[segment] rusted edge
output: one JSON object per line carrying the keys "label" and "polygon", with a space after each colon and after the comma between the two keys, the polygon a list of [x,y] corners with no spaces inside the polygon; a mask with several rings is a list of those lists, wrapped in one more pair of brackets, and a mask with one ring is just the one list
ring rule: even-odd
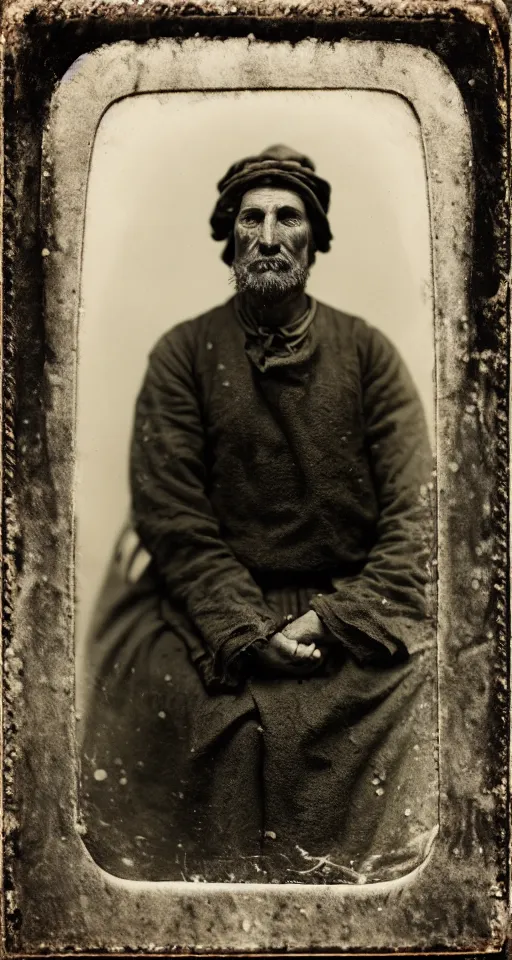
{"label": "rusted edge", "polygon": [[284,0],[205,0],[198,2],[191,0],[144,0],[135,4],[133,0],[91,0],[87,4],[76,0],[11,0],[5,5],[2,17],[3,28],[7,43],[14,44],[20,28],[29,20],[50,24],[56,21],[93,18],[115,22],[128,17],[132,21],[162,18],[168,19],[198,17],[209,18],[252,18],[290,21],[300,19],[314,22],[320,20],[412,19],[439,18],[446,20],[464,20],[486,26],[492,36],[507,29],[509,18],[505,0],[399,0],[293,0],[289,3]]}
{"label": "rusted edge", "polygon": [[[149,0],[142,6],[132,7],[126,0],[110,3],[100,2],[81,6],[74,0],[22,0],[9,5],[4,13],[4,22],[10,30],[8,40],[16,41],[23,33],[23,26],[27,18],[33,16],[40,22],[87,17],[116,21],[128,17],[132,20],[168,17],[227,17],[234,19],[249,16],[288,21],[297,17],[313,21],[323,18],[342,19],[350,15],[357,19],[430,18],[460,21],[461,17],[486,27],[495,47],[497,68],[506,73],[507,67],[502,39],[508,16],[501,2],[485,3],[444,3],[435,1],[431,4],[420,2],[369,3],[346,0],[344,5],[296,3],[286,7],[271,0],[247,3],[239,6],[207,2],[200,6],[189,3],[164,4]],[[14,478],[14,423],[15,385],[11,349],[14,331],[5,328],[5,360],[8,372],[4,374],[4,401],[5,435],[4,456],[5,486],[8,491]],[[5,503],[4,510],[8,519],[4,521],[4,572],[6,599],[3,623],[8,631],[13,611],[10,599],[14,590],[15,558],[18,533],[9,502]],[[5,720],[9,725],[14,722],[12,706],[16,692],[8,679],[15,677],[16,665],[8,661]],[[6,858],[15,856],[16,826],[14,821],[5,824],[7,839]],[[495,520],[502,545],[508,539],[508,523],[504,506],[500,516]],[[506,438],[499,438],[500,462],[508,456]],[[505,503],[507,495],[506,478],[504,474],[500,486]],[[9,249],[9,220],[6,212],[6,256]],[[507,419],[506,404],[502,402],[499,418]],[[499,577],[502,588],[507,588],[506,570]],[[502,599],[503,625],[506,621],[506,597]],[[6,777],[8,783],[9,756],[5,755]],[[502,690],[503,702],[508,698],[508,686]],[[506,106],[502,103],[502,120],[506,121]],[[504,328],[502,343],[505,350],[507,332]],[[5,155],[8,160],[9,146],[5,143]],[[6,315],[9,294],[6,288]],[[503,288],[496,298],[505,296]],[[502,356],[502,365],[506,366],[506,357]],[[6,897],[8,904],[10,892],[7,888]]]}

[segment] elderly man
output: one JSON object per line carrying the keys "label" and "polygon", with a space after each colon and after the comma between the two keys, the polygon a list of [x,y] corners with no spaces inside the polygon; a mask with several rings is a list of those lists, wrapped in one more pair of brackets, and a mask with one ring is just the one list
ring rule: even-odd
{"label": "elderly man", "polygon": [[[198,318],[176,325],[156,343],[137,403],[131,455],[133,531],[123,537],[109,571],[91,633],[89,657],[95,683],[85,721],[82,751],[82,798],[87,843],[95,859],[111,873],[129,878],[301,882],[367,882],[403,876],[424,860],[436,831],[435,708],[435,635],[428,607],[428,559],[433,546],[429,505],[431,461],[421,402],[396,350],[377,329],[308,297],[305,284],[316,254],[330,249],[329,188],[309,159],[281,145],[235,164],[219,184],[220,195],[211,220],[214,238],[226,241],[223,258],[232,267],[237,295]],[[137,571],[142,547],[149,562]]]}

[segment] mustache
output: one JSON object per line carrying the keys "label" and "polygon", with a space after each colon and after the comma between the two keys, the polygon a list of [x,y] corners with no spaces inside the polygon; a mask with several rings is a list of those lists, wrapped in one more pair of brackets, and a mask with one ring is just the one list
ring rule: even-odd
{"label": "mustache", "polygon": [[288,259],[281,254],[265,256],[259,255],[253,258],[249,258],[245,260],[246,269],[251,273],[264,273],[268,271],[279,272],[286,272],[291,270],[293,265]]}

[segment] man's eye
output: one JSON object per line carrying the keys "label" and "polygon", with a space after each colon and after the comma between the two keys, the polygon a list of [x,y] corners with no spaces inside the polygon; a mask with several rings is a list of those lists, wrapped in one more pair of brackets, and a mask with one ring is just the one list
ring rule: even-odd
{"label": "man's eye", "polygon": [[280,222],[286,225],[297,225],[301,223],[302,219],[299,214],[293,213],[283,213],[279,218]]}
{"label": "man's eye", "polygon": [[245,225],[251,226],[256,225],[261,222],[261,218],[255,213],[249,213],[242,214],[240,218],[241,222]]}

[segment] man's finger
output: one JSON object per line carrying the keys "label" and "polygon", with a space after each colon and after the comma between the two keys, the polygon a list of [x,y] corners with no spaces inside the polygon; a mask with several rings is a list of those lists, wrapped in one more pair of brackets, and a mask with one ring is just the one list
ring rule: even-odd
{"label": "man's finger", "polygon": [[270,639],[270,644],[276,649],[288,656],[293,657],[295,656],[298,644],[295,640],[287,638],[283,633],[277,633]]}
{"label": "man's finger", "polygon": [[282,633],[277,633],[272,638],[270,642],[274,649],[290,658],[297,659],[307,659],[313,656],[317,657],[314,652],[316,649],[314,644],[305,645],[287,637]]}
{"label": "man's finger", "polygon": [[314,643],[307,645],[300,642],[297,646],[297,650],[295,656],[300,659],[309,659],[313,658],[316,659],[320,658],[321,654],[320,650],[317,649]]}
{"label": "man's finger", "polygon": [[270,642],[272,647],[287,657],[295,660],[316,659],[321,659],[321,651],[316,647],[314,643],[308,644],[299,643],[286,637],[283,633],[277,633],[272,637]]}

